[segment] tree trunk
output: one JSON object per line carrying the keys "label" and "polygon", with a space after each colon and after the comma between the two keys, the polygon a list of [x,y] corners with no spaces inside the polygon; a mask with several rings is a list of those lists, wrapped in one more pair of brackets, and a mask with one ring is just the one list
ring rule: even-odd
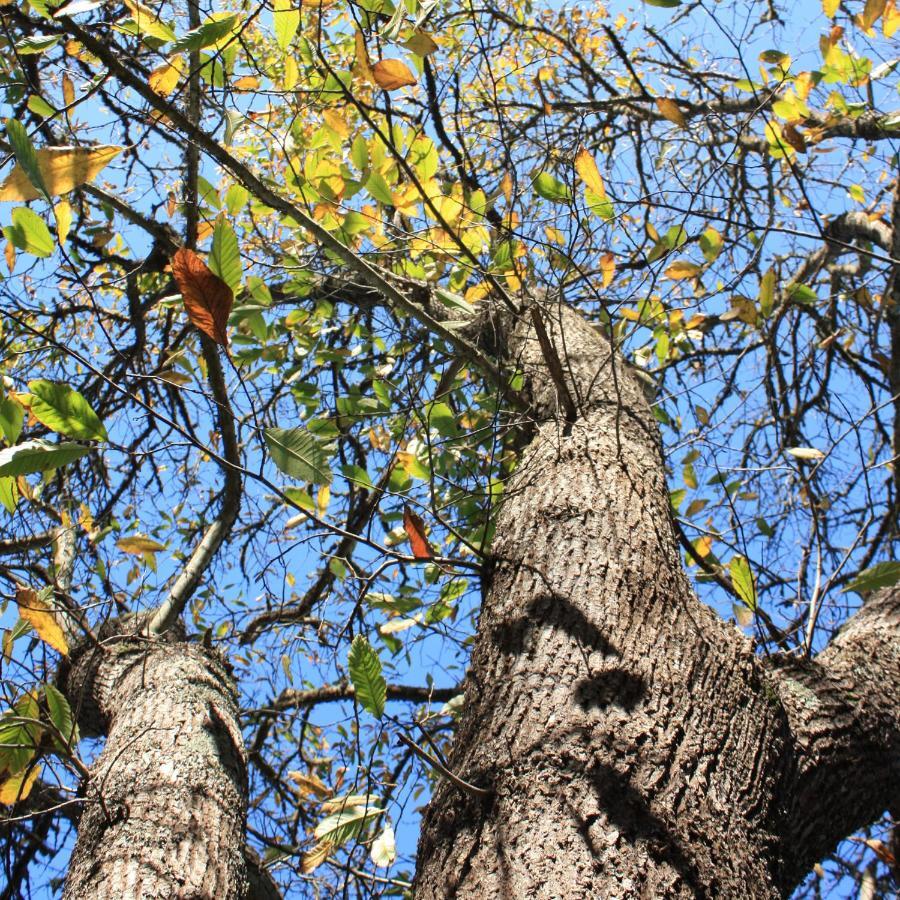
{"label": "tree trunk", "polygon": [[135,634],[102,639],[101,646],[85,649],[75,657],[65,687],[84,731],[108,735],[104,748],[93,768],[64,892],[65,900],[121,900],[127,898],[199,898],[236,900],[247,895],[244,843],[247,785],[246,765],[233,684],[225,665],[215,654],[195,644],[158,642]]}
{"label": "tree trunk", "polygon": [[[866,669],[844,659],[835,678],[816,675],[815,666],[775,665],[755,656],[751,642],[696,599],[683,572],[672,528],[665,472],[655,423],[637,377],[610,352],[608,343],[574,313],[563,309],[539,341],[533,328],[515,327],[503,339],[524,372],[539,424],[497,518],[493,574],[487,588],[450,767],[465,780],[492,791],[489,801],[466,795],[447,782],[440,783],[423,819],[416,880],[416,898],[775,897],[788,893],[808,868],[840,838],[898,800],[899,715],[889,699],[900,682],[897,595],[884,598],[883,619],[849,641]],[[827,799],[816,792],[845,778],[836,821],[828,821]],[[565,427],[557,416],[558,395],[567,390],[577,406],[577,417]],[[879,696],[864,714],[852,701],[870,690]],[[881,794],[854,790],[866,778],[879,783]],[[820,667],[833,672],[841,646]],[[806,821],[819,829],[811,847]],[[828,716],[817,697],[828,693]]]}

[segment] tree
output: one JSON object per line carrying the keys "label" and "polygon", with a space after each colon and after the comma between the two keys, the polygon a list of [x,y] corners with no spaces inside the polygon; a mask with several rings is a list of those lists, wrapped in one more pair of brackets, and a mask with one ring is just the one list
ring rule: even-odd
{"label": "tree", "polygon": [[[274,0],[273,5],[25,0],[0,7],[4,30],[6,263],[3,300],[0,489],[8,535],[0,542],[5,618],[0,800],[6,805],[5,898],[61,892],[67,898],[393,895],[481,897],[889,895],[898,871],[900,624],[900,474],[900,187],[891,39],[900,22],[894,0],[828,0],[802,8],[663,0],[625,7],[442,6],[432,0]],[[427,800],[415,854],[416,803]],[[60,870],[41,881],[35,862]]]}

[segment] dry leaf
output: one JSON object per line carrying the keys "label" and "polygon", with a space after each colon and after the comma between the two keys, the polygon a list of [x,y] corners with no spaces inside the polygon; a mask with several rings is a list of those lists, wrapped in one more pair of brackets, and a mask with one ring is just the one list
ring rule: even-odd
{"label": "dry leaf", "polygon": [[57,621],[52,608],[31,588],[18,585],[16,593],[16,601],[21,618],[31,624],[40,639],[64,655],[68,655],[69,649],[62,629]]}
{"label": "dry leaf", "polygon": [[6,263],[10,274],[12,274],[15,267],[16,259],[16,251],[14,246],[11,242],[7,242],[5,248],[4,254]]}
{"label": "dry leaf", "polygon": [[403,526],[409,538],[414,558],[419,559],[432,559],[434,554],[425,535],[425,528],[423,520],[412,509],[409,505],[405,503],[403,515]]}
{"label": "dry leaf", "polygon": [[67,106],[71,106],[75,100],[75,94],[74,85],[71,78],[68,74],[63,73],[62,78],[62,91],[64,103]]}
{"label": "dry leaf", "polygon": [[303,855],[300,867],[302,873],[307,874],[311,872],[327,859],[334,846],[330,842],[326,841],[321,843],[316,844],[313,849]]}
{"label": "dry leaf", "polygon": [[290,778],[297,784],[299,792],[301,796],[311,793],[321,799],[328,799],[333,793],[331,788],[315,775],[310,773],[306,774],[294,770],[287,773]]}
{"label": "dry leaf", "polygon": [[805,153],[807,148],[805,139],[802,133],[792,124],[786,123],[782,128],[782,136],[786,142],[797,152]]}
{"label": "dry leaf", "polygon": [[672,263],[664,272],[665,276],[673,280],[680,280],[695,277],[700,273],[702,266],[685,260],[680,260]]}
{"label": "dry leaf", "polygon": [[193,325],[222,346],[228,347],[227,324],[234,298],[233,291],[224,281],[213,273],[194,251],[184,247],[176,252],[171,262],[173,276],[182,295],[188,316]]}
{"label": "dry leaf", "polygon": [[668,120],[682,127],[686,126],[686,121],[680,107],[677,102],[669,98],[656,98],[656,104],[662,116]]}
{"label": "dry leaf", "polygon": [[378,86],[387,91],[393,91],[405,86],[417,84],[416,78],[406,64],[400,60],[392,59],[383,59],[375,64],[372,68],[372,74],[375,82]]}
{"label": "dry leaf", "polygon": [[[45,147],[36,151],[39,170],[50,195],[62,195],[91,180],[125,148],[105,145],[92,147]],[[13,170],[0,186],[0,201],[29,201],[42,196],[30,181],[21,166],[17,164]]]}

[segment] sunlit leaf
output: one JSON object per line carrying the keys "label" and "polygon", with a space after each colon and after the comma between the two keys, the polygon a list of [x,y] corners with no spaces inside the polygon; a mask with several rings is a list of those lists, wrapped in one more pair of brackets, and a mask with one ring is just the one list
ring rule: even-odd
{"label": "sunlit leaf", "polygon": [[812,447],[794,447],[786,449],[786,453],[796,458],[803,460],[818,460],[822,459],[826,456],[822,451]]}
{"label": "sunlit leaf", "polygon": [[[36,151],[37,166],[49,196],[66,194],[75,188],[93,180],[105,166],[115,158],[124,148],[117,146],[98,145],[93,147],[45,147]],[[0,186],[0,201],[26,201],[39,198],[42,194],[34,185],[21,165],[17,165]]]}
{"label": "sunlit leaf", "polygon": [[224,216],[220,215],[217,219],[213,235],[212,245],[209,257],[209,269],[229,286],[234,293],[240,288],[242,272],[242,264],[237,237],[231,225]]}
{"label": "sunlit leaf", "polygon": [[729,572],[735,591],[749,610],[755,611],[757,606],[756,591],[753,576],[748,561],[743,555],[733,556],[729,564]]}
{"label": "sunlit leaf", "polygon": [[370,852],[371,859],[375,865],[384,868],[391,866],[396,858],[396,844],[394,830],[390,824],[385,824],[384,828],[380,835],[373,841]]}
{"label": "sunlit leaf", "polygon": [[556,178],[550,172],[539,172],[534,179],[533,186],[536,193],[543,198],[556,202],[563,202],[571,200],[571,192],[568,186]]}
{"label": "sunlit leaf", "polygon": [[434,555],[425,533],[425,528],[423,520],[409,505],[405,503],[403,514],[403,525],[412,547],[413,555],[416,559],[431,559]]}
{"label": "sunlit leaf", "polygon": [[273,0],[273,25],[277,45],[283,50],[287,49],[297,32],[300,22],[300,12],[296,3],[291,0]]}
{"label": "sunlit leaf", "polygon": [[29,406],[31,412],[39,421],[57,433],[80,440],[108,440],[106,429],[83,396],[77,391],[63,384],[42,380],[34,380],[27,385],[31,394]]}
{"label": "sunlit leaf", "polygon": [[372,67],[372,77],[378,86],[387,91],[394,91],[403,87],[416,84],[417,80],[415,76],[403,61],[395,59],[384,59],[375,63]]}
{"label": "sunlit leaf", "polygon": [[164,97],[169,96],[176,88],[186,72],[186,63],[183,55],[175,55],[150,72],[148,82],[152,90]]}
{"label": "sunlit leaf", "polygon": [[63,466],[89,453],[91,448],[73,443],[53,443],[39,438],[0,451],[0,476],[15,476],[50,470]]}
{"label": "sunlit leaf", "polygon": [[27,798],[42,769],[42,765],[33,765],[30,770],[26,769],[14,775],[8,776],[0,785],[0,804],[11,805]]}
{"label": "sunlit leaf", "polygon": [[[49,192],[40,167],[37,153],[25,128],[17,119],[8,118],[5,123],[7,137],[13,149],[18,166],[7,180],[13,176],[17,170],[24,176],[33,196],[12,198],[21,200],[28,199],[33,199],[40,196],[48,196]],[[2,192],[2,186],[0,186],[0,199],[4,199]]]}
{"label": "sunlit leaf", "polygon": [[16,603],[18,607],[20,616],[32,626],[40,639],[62,654],[67,655],[69,651],[68,645],[63,631],[58,622],[52,607],[31,588],[19,585],[16,592]]}
{"label": "sunlit leaf", "polygon": [[40,216],[28,207],[17,207],[11,213],[12,225],[3,228],[3,234],[10,243],[17,248],[40,258],[45,258],[53,254],[56,244],[46,224]]}

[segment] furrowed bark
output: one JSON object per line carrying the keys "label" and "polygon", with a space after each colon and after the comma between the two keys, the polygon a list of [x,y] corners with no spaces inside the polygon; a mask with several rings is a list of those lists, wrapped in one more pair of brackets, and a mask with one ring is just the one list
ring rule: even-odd
{"label": "furrowed bark", "polygon": [[74,662],[66,686],[73,708],[79,708],[82,727],[87,733],[106,733],[104,750],[91,770],[84,809],[64,891],[65,900],[121,900],[127,898],[208,898],[212,900],[236,900],[247,895],[244,843],[247,788],[246,760],[238,721],[235,691],[227,669],[216,655],[193,643],[156,641],[130,634],[105,641],[102,649],[86,649]]}
{"label": "furrowed bark", "polygon": [[[608,344],[576,314],[564,308],[551,317],[553,339],[581,415],[568,427],[558,420],[556,390],[535,335],[522,325],[501,336],[524,367],[539,425],[498,515],[493,573],[487,588],[450,768],[464,780],[494,792],[483,802],[441,782],[423,819],[415,897],[692,897],[775,898],[788,892],[812,863],[874,811],[872,804],[846,809],[810,857],[792,857],[801,806],[815,800],[803,786],[801,715],[782,703],[781,676],[754,656],[751,643],[695,598],[682,569],[670,520],[668,494],[655,423],[636,375],[611,354]],[[845,792],[852,791],[852,774],[844,766]],[[887,784],[892,773],[882,770],[880,784]]]}

